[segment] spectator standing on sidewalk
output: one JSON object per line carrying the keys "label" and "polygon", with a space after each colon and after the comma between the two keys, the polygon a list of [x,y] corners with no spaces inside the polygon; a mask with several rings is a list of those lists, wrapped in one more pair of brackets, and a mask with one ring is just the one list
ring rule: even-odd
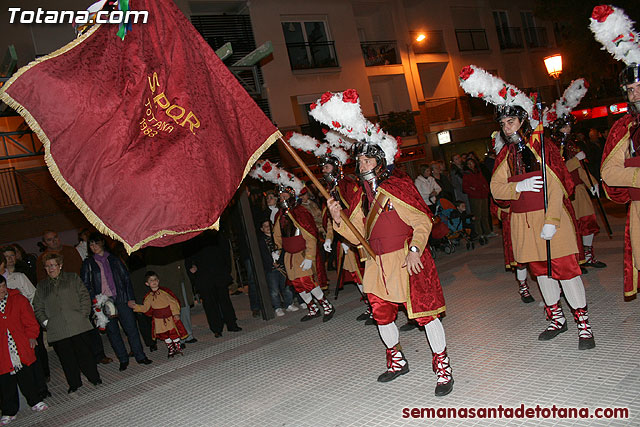
{"label": "spectator standing on sidewalk", "polygon": [[272,305],[277,316],[285,316],[285,307],[288,312],[298,311],[298,309],[293,303],[293,294],[290,286],[286,286],[286,272],[283,261],[284,259],[284,252],[278,253],[273,240],[270,218],[265,218],[262,222],[260,228],[260,233],[258,233],[258,243],[261,254],[263,265],[269,288]]}
{"label": "spectator standing on sidewalk", "polygon": [[54,349],[60,361],[69,387],[68,393],[72,393],[82,386],[81,371],[93,385],[97,385],[102,383],[91,348],[92,340],[91,332],[93,327],[89,320],[89,315],[91,310],[90,295],[80,278],[74,273],[63,272],[64,259],[62,255],[57,253],[50,253],[43,256],[48,278],[38,283],[33,303],[36,318],[41,325],[46,328],[48,342]]}
{"label": "spectator standing on sidewalk", "polygon": [[435,212],[435,204],[437,199],[437,195],[441,192],[441,188],[438,184],[433,176],[431,176],[431,169],[429,165],[421,165],[421,174],[415,179],[414,183],[424,201],[432,212]]}
{"label": "spectator standing on sidewalk", "polygon": [[203,301],[203,305],[209,326],[215,337],[221,337],[225,323],[228,331],[237,332],[243,329],[237,325],[237,317],[229,295],[228,287],[232,281],[231,274],[231,261],[228,238],[222,233],[208,230],[187,242],[185,249],[185,264],[191,280]]}
{"label": "spectator standing on sidewalk", "polygon": [[35,379],[34,370],[38,368],[34,349],[37,344],[37,339],[40,329],[29,301],[17,290],[8,288],[4,277],[0,275],[0,397],[2,413],[0,420],[0,425],[5,425],[14,420],[19,409],[18,387],[33,411],[41,412],[49,408],[41,399],[39,387]]}
{"label": "spectator standing on sidewalk", "polygon": [[471,157],[466,161],[467,169],[463,177],[463,191],[468,195],[471,205],[471,212],[475,219],[476,232],[479,237],[479,242],[482,246],[488,243],[488,236],[491,231],[489,225],[489,211],[488,207],[489,185],[487,181],[480,170],[478,163],[474,158]]}
{"label": "spectator standing on sidewalk", "polygon": [[126,349],[120,331],[120,325],[127,336],[132,351],[138,364],[148,365],[152,363],[144,353],[134,313],[128,305],[129,300],[134,302],[135,298],[129,273],[124,264],[119,258],[108,252],[105,248],[105,239],[100,233],[95,232],[90,235],[88,243],[91,254],[84,262],[82,268],[82,279],[89,291],[92,301],[100,294],[110,297],[114,302],[118,315],[109,319],[106,330],[110,342],[120,362],[120,371],[126,370],[129,363],[129,353]]}
{"label": "spectator standing on sidewalk", "polygon": [[44,252],[42,252],[38,258],[36,265],[37,278],[38,282],[46,278],[47,274],[44,268],[44,264],[43,260],[45,255],[51,253],[61,253],[65,261],[64,272],[71,272],[80,275],[82,264],[82,258],[76,249],[72,246],[64,245],[62,244],[57,232],[49,230],[44,233],[42,238],[42,242],[46,248]]}

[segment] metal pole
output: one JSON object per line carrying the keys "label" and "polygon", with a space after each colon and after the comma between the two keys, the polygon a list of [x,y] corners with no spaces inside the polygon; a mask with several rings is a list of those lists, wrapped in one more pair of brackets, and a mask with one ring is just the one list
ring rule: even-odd
{"label": "metal pole", "polygon": [[[543,187],[544,208],[545,216],[548,209],[548,192],[546,168],[546,156],[544,138],[544,130],[540,133],[541,155],[541,167],[542,171]],[[547,269],[547,275],[550,279],[552,276],[551,253],[550,240],[546,240]],[[540,94],[538,91],[537,98],[536,108],[538,109],[538,113],[541,121],[543,116],[542,104],[541,101]],[[559,91],[559,85],[558,88]]]}
{"label": "metal pole", "polygon": [[559,81],[559,76],[556,78],[554,78],[555,83],[557,91],[558,97],[559,100],[562,96],[562,94],[561,89]]}

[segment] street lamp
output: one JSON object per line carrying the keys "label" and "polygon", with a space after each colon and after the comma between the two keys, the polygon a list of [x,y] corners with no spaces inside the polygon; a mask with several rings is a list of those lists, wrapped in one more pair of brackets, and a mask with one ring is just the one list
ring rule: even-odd
{"label": "street lamp", "polygon": [[[411,49],[415,42],[419,43],[423,42],[426,38],[426,34],[422,32],[412,33],[415,37],[411,42],[411,47],[408,43],[406,46],[408,55],[411,82],[413,86],[416,100],[417,110],[420,111],[419,100],[416,82],[415,81],[412,68],[412,49]],[[424,128],[424,123],[420,120],[422,130],[422,134],[425,135]],[[418,123],[414,116],[414,121],[416,121],[416,129],[418,132]],[[419,137],[418,135],[418,140],[420,140]]]}
{"label": "street lamp", "polygon": [[425,33],[421,32],[412,33],[416,37],[412,40],[411,45],[408,44],[406,45],[408,53],[409,65],[410,72],[411,82],[413,86],[417,104],[419,103],[419,99],[418,95],[417,86],[414,77],[412,67],[412,48],[413,44],[417,42],[420,43],[424,41],[427,37]]}
{"label": "street lamp", "polygon": [[562,96],[560,87],[559,82],[559,78],[563,70],[562,67],[562,56],[559,54],[555,54],[544,58],[544,63],[548,73],[550,77],[551,77],[555,80],[556,86],[558,93],[558,97]]}

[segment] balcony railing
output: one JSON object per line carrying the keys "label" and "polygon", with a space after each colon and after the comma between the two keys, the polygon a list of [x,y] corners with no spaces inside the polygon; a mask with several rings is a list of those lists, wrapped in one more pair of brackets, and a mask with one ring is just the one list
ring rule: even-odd
{"label": "balcony railing", "polygon": [[339,66],[336,54],[334,41],[326,41],[324,42],[300,43],[287,43],[287,47],[290,64],[292,70],[300,70],[337,67]]}
{"label": "balcony railing", "polygon": [[400,64],[397,48],[397,43],[394,39],[393,41],[381,41],[361,42],[361,47],[366,67],[375,66]]}
{"label": "balcony railing", "polygon": [[528,48],[543,48],[548,46],[548,40],[546,28],[542,27],[529,27],[524,29],[525,38]]}
{"label": "balcony railing", "polygon": [[15,174],[15,168],[6,168],[4,169],[0,169],[0,209],[15,207],[21,207],[22,202]]}
{"label": "balcony railing", "polygon": [[502,27],[498,26],[496,29],[498,37],[501,50],[512,49],[521,49],[524,47],[520,27]]}
{"label": "balcony railing", "polygon": [[489,50],[489,46],[487,41],[485,29],[455,29],[459,52],[468,51]]}

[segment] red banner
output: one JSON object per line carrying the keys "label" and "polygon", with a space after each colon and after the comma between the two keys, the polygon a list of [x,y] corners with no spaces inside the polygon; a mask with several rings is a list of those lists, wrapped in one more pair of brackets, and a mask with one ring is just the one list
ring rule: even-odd
{"label": "red banner", "polygon": [[55,52],[24,67],[0,90],[0,99],[20,113],[45,145],[45,160],[54,179],[98,230],[122,241],[130,252],[146,245],[163,246],[185,240],[206,228],[215,228],[220,215],[254,162],[281,135],[172,1],[168,0],[137,0],[130,3],[135,9],[149,11],[148,22],[135,24],[123,41],[117,35],[117,25],[96,25],[84,35]]}

